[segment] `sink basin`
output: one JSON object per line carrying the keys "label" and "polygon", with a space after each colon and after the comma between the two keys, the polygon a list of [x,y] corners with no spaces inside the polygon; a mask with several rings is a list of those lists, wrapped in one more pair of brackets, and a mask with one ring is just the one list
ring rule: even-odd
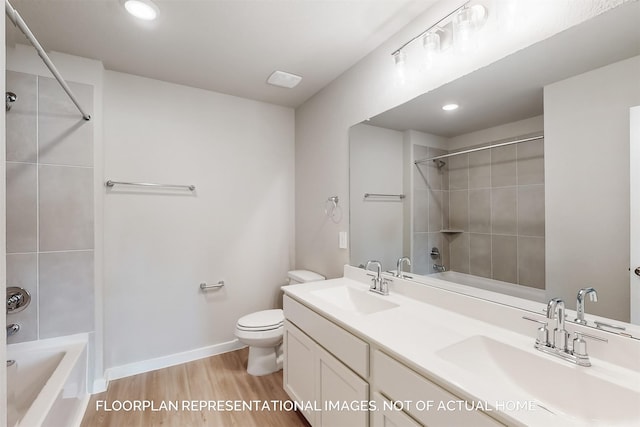
{"label": "sink basin", "polygon": [[366,290],[362,290],[346,286],[338,286],[334,287],[312,291],[311,294],[341,309],[354,312],[361,314],[370,314],[397,307],[398,305],[385,299],[385,296],[379,296],[371,294]]}
{"label": "sink basin", "polygon": [[482,375],[491,385],[493,389],[504,391],[505,399],[522,399],[536,401],[541,408],[555,414],[569,417],[581,423],[611,426],[617,424],[640,425],[634,423],[640,421],[640,393],[595,376],[589,373],[590,368],[576,366],[564,361],[549,359],[554,356],[531,353],[484,336],[475,336],[445,348],[437,352],[438,356],[475,376]]}

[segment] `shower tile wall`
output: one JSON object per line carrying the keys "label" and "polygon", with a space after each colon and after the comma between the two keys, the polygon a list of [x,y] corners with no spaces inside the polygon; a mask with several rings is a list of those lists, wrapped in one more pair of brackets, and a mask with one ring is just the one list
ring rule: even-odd
{"label": "shower tile wall", "polygon": [[[17,100],[6,116],[7,232],[7,286],[19,286],[28,290],[32,297],[31,304],[23,312],[7,315],[7,323],[21,324],[20,332],[8,339],[9,343],[27,341],[90,331],[94,329],[94,270],[93,155],[93,124],[82,119],[72,103],[54,79],[22,73],[6,71],[6,89],[17,94]],[[70,87],[84,106],[93,106],[93,86],[69,82]]]}
{"label": "shower tile wall", "polygon": [[[419,274],[428,274],[433,273],[433,263],[449,265],[449,247],[448,242],[440,230],[449,228],[449,203],[449,176],[446,166],[439,168],[434,162],[413,167],[413,236],[412,271]],[[418,145],[413,145],[413,158],[418,159],[445,154],[444,150]],[[432,259],[429,255],[433,247],[437,247],[441,254],[441,259]]]}
{"label": "shower tile wall", "polygon": [[[428,255],[432,247],[439,247],[443,263],[450,270],[543,289],[545,285],[544,240],[544,159],[543,141],[534,141],[446,158],[447,165],[439,169],[433,164],[424,164],[414,169],[414,272],[422,274],[434,273],[432,266],[434,262]],[[442,150],[413,145],[414,159],[430,157],[446,153]],[[437,233],[441,229],[461,229],[462,233]]]}

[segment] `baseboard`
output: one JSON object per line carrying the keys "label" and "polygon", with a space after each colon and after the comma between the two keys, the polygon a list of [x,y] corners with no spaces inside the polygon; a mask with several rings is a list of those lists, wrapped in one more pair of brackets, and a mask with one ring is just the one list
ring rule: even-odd
{"label": "baseboard", "polygon": [[[245,347],[246,346],[235,339],[234,340],[197,349],[133,363],[116,367],[110,368],[105,371],[105,389],[109,381],[164,368],[208,357],[215,355],[232,351]],[[96,385],[94,381],[94,390]]]}
{"label": "baseboard", "polygon": [[105,376],[102,378],[94,379],[92,389],[88,391],[90,394],[94,394],[103,392],[107,390],[108,382]]}

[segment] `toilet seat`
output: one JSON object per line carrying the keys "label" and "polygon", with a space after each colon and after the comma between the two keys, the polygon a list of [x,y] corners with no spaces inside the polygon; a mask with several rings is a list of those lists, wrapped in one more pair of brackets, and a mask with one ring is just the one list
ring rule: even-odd
{"label": "toilet seat", "polygon": [[267,331],[277,329],[283,326],[284,320],[283,310],[279,309],[274,309],[272,310],[264,310],[246,315],[239,319],[236,326],[238,330],[249,331]]}

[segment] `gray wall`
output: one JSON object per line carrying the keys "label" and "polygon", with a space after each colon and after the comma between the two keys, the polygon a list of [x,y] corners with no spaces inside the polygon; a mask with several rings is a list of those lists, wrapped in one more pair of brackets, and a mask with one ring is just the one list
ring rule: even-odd
{"label": "gray wall", "polygon": [[589,312],[629,322],[629,135],[630,131],[629,108],[640,104],[640,57],[636,57],[552,84],[544,89],[545,129],[545,147],[547,286],[547,296],[564,298],[570,308],[574,308],[577,290],[587,285],[598,289],[599,301],[586,307]]}
{"label": "gray wall", "polygon": [[[16,93],[18,98],[11,111],[6,114],[6,149],[7,209],[6,214],[7,286],[19,286],[28,290],[33,298],[30,306],[20,313],[7,315],[7,322],[21,324],[21,332],[7,339],[9,343],[61,336],[94,330],[94,218],[93,195],[93,122],[85,122],[54,79],[29,74],[7,71],[6,79],[7,89]],[[84,106],[93,105],[93,87],[71,82],[70,86]]]}

